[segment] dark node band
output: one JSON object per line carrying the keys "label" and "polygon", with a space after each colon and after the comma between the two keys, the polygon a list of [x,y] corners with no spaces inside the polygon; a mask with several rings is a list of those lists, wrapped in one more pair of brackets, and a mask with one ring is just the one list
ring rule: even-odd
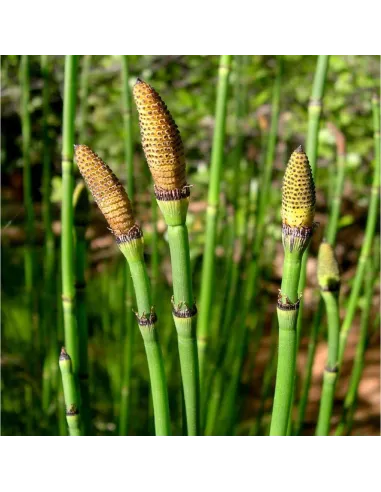
{"label": "dark node band", "polygon": [[138,313],[135,313],[139,326],[149,326],[154,325],[157,321],[157,316],[155,312],[154,311],[150,311],[152,312],[148,315],[147,316],[144,312],[142,316],[141,315],[140,317]]}
{"label": "dark node band", "polygon": [[338,373],[338,367],[336,366],[333,368],[326,366],[325,369],[326,372],[331,373]]}
{"label": "dark node band", "polygon": [[[300,298],[294,303],[290,301],[290,300],[287,296],[283,296],[280,290],[279,290],[277,302],[277,305],[278,309],[285,311],[294,311],[298,309],[300,304]],[[286,302],[283,302],[282,299],[284,297],[286,298]]]}
{"label": "dark node band", "polygon": [[339,292],[340,288],[340,282],[335,282],[331,284],[326,286],[320,286],[321,291],[324,292],[333,292],[331,293]]}
{"label": "dark node band", "polygon": [[[195,303],[190,309],[187,305],[183,304],[178,306],[173,306],[173,308],[172,312],[175,317],[180,318],[190,318],[196,315],[197,313],[197,307]],[[184,306],[183,310],[179,307]]]}
{"label": "dark node band", "polygon": [[160,188],[155,185],[154,188],[154,192],[157,200],[162,201],[173,201],[180,200],[186,198],[190,196],[190,186],[186,185],[182,188],[178,188],[171,190],[167,190]]}
{"label": "dark node band", "polygon": [[62,348],[60,353],[59,360],[60,361],[67,360],[71,360],[70,356],[69,355],[66,351],[65,348]]}
{"label": "dark node band", "polygon": [[132,241],[132,240],[142,238],[143,236],[142,230],[140,228],[136,223],[134,226],[130,228],[128,232],[129,233],[118,236],[116,236],[116,240],[117,244],[120,244]]}
{"label": "dark node band", "polygon": [[300,300],[299,300],[295,303],[290,303],[288,302],[284,303],[280,300],[278,298],[277,305],[278,309],[285,311],[293,311],[298,310],[300,304]]}
{"label": "dark node band", "polygon": [[79,413],[78,409],[76,405],[71,405],[68,410],[67,408],[66,415],[67,416],[72,416],[79,415]]}

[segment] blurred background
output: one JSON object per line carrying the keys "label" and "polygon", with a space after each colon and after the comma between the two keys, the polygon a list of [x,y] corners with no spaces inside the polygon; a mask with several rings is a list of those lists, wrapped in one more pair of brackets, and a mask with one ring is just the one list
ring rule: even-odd
{"label": "blurred background", "polygon": [[[64,56],[48,56],[42,71],[40,56],[29,56],[30,89],[28,102],[31,138],[29,148],[33,210],[33,291],[25,291],[24,252],[28,239],[24,201],[21,101],[20,56],[10,55],[1,57],[1,217],[2,239],[1,272],[2,304],[1,392],[2,430],[3,435],[57,435],[66,433],[58,359],[63,340],[60,245],[61,163]],[[227,410],[220,415],[211,413],[205,422],[209,434],[267,434],[270,420],[276,368],[276,297],[281,282],[283,255],[280,212],[281,187],[285,166],[293,150],[306,141],[308,110],[317,56],[283,56],[276,142],[271,174],[271,186],[268,194],[256,292],[244,321],[247,335],[237,374],[233,366],[224,369],[224,387],[213,401]],[[346,169],[336,247],[342,275],[340,306],[344,315],[364,235],[372,176],[374,152],[371,100],[380,87],[380,56],[330,56],[318,142],[316,220],[320,225],[313,237],[307,267],[307,284],[304,294],[304,320],[299,352],[294,414],[297,421],[298,405],[303,386],[311,324],[319,299],[316,276],[316,259],[334,192],[338,155],[344,147]],[[229,318],[224,336],[233,338],[237,323],[242,323],[238,310],[252,253],[256,210],[270,130],[274,85],[280,62],[276,56],[233,56],[230,76],[217,240],[214,299],[211,314],[212,325]],[[91,201],[90,223],[87,228],[86,307],[88,319],[89,384],[93,435],[119,434],[123,387],[130,399],[129,435],[154,434],[147,365],[140,333],[136,333],[130,383],[124,388],[126,321],[125,262],[97,206]],[[219,56],[132,56],[128,56],[130,89],[138,76],[153,85],[166,103],[179,128],[184,143],[191,197],[187,223],[189,230],[194,289],[198,300],[203,255],[210,162],[214,125]],[[132,103],[132,121],[135,215],[144,232],[146,258],[152,281],[167,374],[174,434],[181,434],[182,409],[176,335],[171,316],[171,270],[165,223],[153,200],[151,178],[141,147],[136,108]],[[79,57],[76,142],[92,147],[126,185],[125,137],[123,103],[122,56],[83,56]],[[352,421],[345,431],[353,435],[378,435],[380,431],[380,389],[379,278],[377,265],[373,280],[365,358]],[[326,328],[323,320],[317,341],[307,406],[299,434],[314,434],[317,417],[326,355]],[[342,410],[352,370],[365,300],[362,292],[347,346],[332,419],[332,434],[342,420]],[[48,206],[51,211],[54,273],[47,279],[47,237],[43,210]],[[226,298],[232,276],[232,258],[238,257],[239,266],[231,313],[226,314]],[[215,356],[212,366],[217,372],[222,368],[224,357]],[[243,235],[245,248],[238,252],[234,245]],[[210,383],[210,399],[216,388]],[[224,401],[225,392],[230,394],[229,402]]]}

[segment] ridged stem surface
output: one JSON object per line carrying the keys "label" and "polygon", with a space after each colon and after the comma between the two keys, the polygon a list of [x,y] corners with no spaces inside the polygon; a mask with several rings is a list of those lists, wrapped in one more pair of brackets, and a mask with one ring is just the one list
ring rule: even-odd
{"label": "ridged stem surface", "polygon": [[189,243],[187,225],[183,224],[178,226],[168,226],[168,237],[171,257],[173,284],[174,319],[178,336],[178,344],[186,414],[187,431],[188,435],[199,435],[200,429],[200,399],[199,372],[195,318],[197,316],[190,313],[187,317],[181,317],[178,313],[185,309],[191,310],[194,304],[189,251]]}
{"label": "ridged stem surface", "polygon": [[213,295],[217,220],[219,205],[220,184],[222,172],[226,122],[228,87],[231,59],[232,55],[221,55],[220,60],[215,118],[215,124],[211,159],[210,178],[206,224],[204,254],[201,280],[200,303],[200,313],[197,326],[197,332],[200,370],[201,386],[203,380],[205,360],[208,340],[210,332],[210,315]]}
{"label": "ridged stem surface", "polygon": [[75,299],[74,280],[74,255],[73,232],[73,190],[74,186],[73,169],[74,137],[75,107],[76,99],[77,71],[78,55],[66,55],[65,62],[64,95],[63,118],[63,134],[62,138],[63,142],[62,155],[62,199],[61,222],[62,226],[61,241],[62,283],[62,294],[64,321],[65,341],[65,345],[72,360],[73,370],[74,376],[77,377],[78,371],[78,360],[79,356],[78,345],[78,338],[74,306]]}
{"label": "ridged stem surface", "polygon": [[65,349],[62,349],[59,361],[59,364],[61,372],[64,397],[66,412],[66,418],[70,436],[81,436],[82,434],[80,414],[79,415],[80,399],[76,379],[72,369],[72,362],[70,356],[66,353]]}
{"label": "ridged stem surface", "polygon": [[294,309],[289,310],[277,309],[279,326],[278,364],[277,369],[276,383],[270,432],[270,435],[286,435],[292,401],[296,358],[296,326],[298,311],[296,304],[298,300],[298,286],[302,257],[302,253],[298,251],[291,253],[286,250],[285,255],[281,289],[282,302],[285,303],[289,302],[293,304]]}

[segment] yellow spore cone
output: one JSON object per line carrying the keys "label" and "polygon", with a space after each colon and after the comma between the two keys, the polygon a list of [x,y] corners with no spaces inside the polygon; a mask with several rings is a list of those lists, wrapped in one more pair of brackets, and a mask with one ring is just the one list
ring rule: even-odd
{"label": "yellow spore cone", "polygon": [[292,154],[287,165],[284,177],[282,191],[282,207],[281,212],[283,224],[293,228],[312,228],[314,223],[315,207],[316,200],[315,191],[315,187],[311,169],[307,156],[300,145]]}
{"label": "yellow spore cone", "polygon": [[135,221],[133,216],[131,203],[123,186],[115,175],[99,156],[86,145],[75,145],[75,157],[80,171],[88,187],[101,211],[105,217],[114,235],[118,237],[128,235],[135,225]]}
{"label": "yellow spore cone", "polygon": [[186,186],[186,170],[184,150],[179,130],[165,104],[157,92],[148,84],[142,80],[138,79],[133,89],[133,94],[139,115],[140,130],[141,134],[143,148],[156,188],[167,191],[180,190]]}

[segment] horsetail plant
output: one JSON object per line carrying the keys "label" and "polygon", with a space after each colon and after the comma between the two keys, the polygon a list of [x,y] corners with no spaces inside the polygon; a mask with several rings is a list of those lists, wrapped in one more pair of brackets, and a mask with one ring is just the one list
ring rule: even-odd
{"label": "horsetail plant", "polygon": [[366,261],[370,254],[376,226],[379,215],[380,174],[381,149],[380,148],[380,99],[375,95],[372,100],[374,139],[374,150],[375,160],[372,185],[368,211],[368,215],[364,237],[354,281],[348,303],[347,312],[341,327],[340,334],[339,357],[339,365],[341,365],[343,358],[349,332],[354,318],[359,296],[365,273]]}
{"label": "horsetail plant", "polygon": [[59,364],[61,372],[64,397],[66,412],[66,418],[70,436],[82,436],[81,423],[79,410],[80,396],[79,398],[78,388],[75,376],[73,372],[72,360],[64,347],[63,347],[60,354],[59,360]]}
{"label": "horsetail plant", "polygon": [[120,182],[108,166],[86,145],[76,145],[75,150],[76,160],[81,173],[96,202],[108,223],[119,247],[128,263],[134,286],[138,310],[136,315],[146,351],[150,377],[154,410],[156,435],[170,435],[170,421],[167,388],[163,360],[156,327],[157,317],[152,305],[151,290],[143,254],[143,235],[141,229],[135,222],[130,201],[128,195]]}
{"label": "horsetail plant", "polygon": [[62,297],[64,320],[65,346],[71,358],[72,364],[72,369],[76,381],[78,375],[79,353],[78,337],[75,314],[74,259],[73,225],[74,225],[73,208],[73,196],[74,186],[73,163],[75,108],[76,98],[78,55],[66,55],[65,62],[64,95],[63,115],[62,156],[62,200],[61,221],[62,225],[61,244],[62,278]]}
{"label": "horsetail plant", "polygon": [[198,349],[200,365],[201,391],[204,391],[204,383],[205,361],[208,341],[210,334],[210,315],[212,303],[213,291],[213,283],[215,264],[215,252],[216,242],[217,222],[220,198],[220,185],[223,166],[223,157],[226,128],[227,100],[229,79],[232,55],[221,55],[220,58],[215,117],[215,125],[213,137],[210,174],[210,184],[208,192],[207,221],[206,220],[205,242],[201,281],[200,302],[202,308],[197,327]]}
{"label": "horsetail plant", "polygon": [[186,180],[186,169],[183,145],[179,131],[170,113],[158,93],[148,84],[138,79],[133,90],[133,94],[138,111],[143,150],[154,181],[154,189],[157,202],[168,228],[168,236],[172,267],[173,289],[173,316],[177,332],[181,371],[186,413],[187,435],[199,435],[200,406],[199,372],[195,321],[197,310],[193,294],[190,261],[188,232],[186,224],[186,218],[190,193],[190,188]]}
{"label": "horsetail plant", "polygon": [[89,390],[88,359],[88,327],[86,307],[86,280],[85,275],[86,267],[87,245],[85,236],[89,221],[90,206],[88,194],[85,184],[81,180],[75,188],[73,197],[74,219],[74,224],[76,241],[75,246],[75,281],[76,303],[76,313],[78,333],[79,351],[78,375],[81,399],[81,408],[82,422],[85,436],[90,434],[90,405]]}
{"label": "horsetail plant", "polygon": [[323,385],[316,435],[325,436],[329,434],[331,416],[333,407],[334,397],[338,368],[338,354],[340,325],[339,308],[339,300],[340,280],[339,267],[332,246],[325,242],[320,245],[318,257],[318,268],[317,273],[319,286],[321,290],[321,295],[325,304],[327,313],[328,333],[328,355],[327,364],[324,371]]}
{"label": "horsetail plant", "polygon": [[[346,148],[344,135],[335,127],[331,125],[336,137],[337,154],[336,179],[334,185],[334,190],[325,236],[327,243],[334,247],[336,241],[342,198],[344,181],[346,168]],[[314,314],[308,345],[307,361],[304,372],[304,379],[302,385],[296,422],[294,432],[296,435],[300,435],[303,425],[308,399],[312,375],[313,366],[323,312],[324,304],[323,299],[320,297],[317,309]],[[297,335],[300,336],[300,331]]]}
{"label": "horsetail plant", "polygon": [[379,241],[375,241],[373,249],[374,249],[373,255],[366,260],[366,271],[364,281],[364,303],[361,315],[359,339],[357,343],[353,366],[347,393],[345,397],[343,408],[343,413],[339,424],[334,435],[342,435],[351,431],[358,395],[358,390],[365,363],[365,355],[370,333],[370,319],[372,304],[374,287],[379,275],[379,263],[380,259],[379,252]]}
{"label": "horsetail plant", "polygon": [[298,287],[303,254],[309,244],[313,232],[316,196],[314,182],[308,159],[300,145],[292,154],[286,169],[282,189],[282,240],[285,254],[281,289],[278,298],[277,309],[279,328],[278,366],[270,432],[271,435],[286,435],[292,401],[296,358],[296,327],[300,298]]}

